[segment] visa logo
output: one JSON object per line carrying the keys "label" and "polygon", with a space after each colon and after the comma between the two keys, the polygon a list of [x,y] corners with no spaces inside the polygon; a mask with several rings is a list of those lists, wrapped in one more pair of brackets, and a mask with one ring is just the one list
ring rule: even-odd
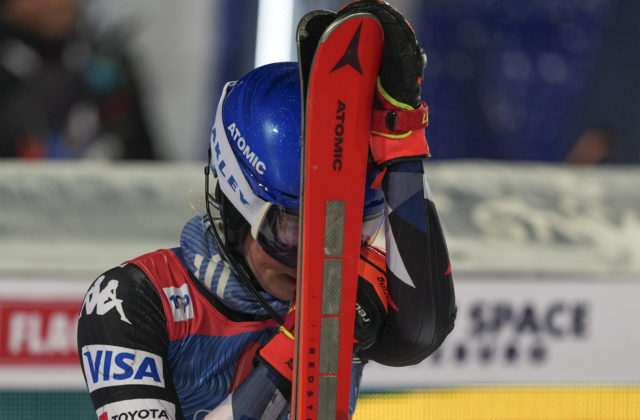
{"label": "visa logo", "polygon": [[158,355],[136,349],[107,345],[84,345],[81,350],[85,376],[89,392],[105,387],[124,385],[148,385],[164,387],[163,368],[162,358]]}

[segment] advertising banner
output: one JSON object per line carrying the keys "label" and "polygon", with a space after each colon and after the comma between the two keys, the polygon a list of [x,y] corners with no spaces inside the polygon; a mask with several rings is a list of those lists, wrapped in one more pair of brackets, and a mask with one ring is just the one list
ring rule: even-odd
{"label": "advertising banner", "polygon": [[[420,388],[501,384],[525,385],[574,384],[640,384],[640,364],[636,361],[637,350],[640,346],[640,321],[639,312],[640,281],[620,278],[469,278],[455,279],[458,312],[455,327],[440,349],[419,365],[402,368],[385,367],[371,362],[364,371],[363,391],[371,391],[399,388]],[[0,280],[0,389],[85,389],[76,346],[76,326],[84,295],[91,281],[57,280]]]}
{"label": "advertising banner", "polygon": [[29,279],[0,279],[0,389],[84,389],[84,383],[77,351],[76,328],[84,294],[90,282],[56,279],[41,280]]}
{"label": "advertising banner", "polygon": [[364,370],[363,389],[378,389],[400,387],[434,387],[481,384],[589,384],[640,383],[640,365],[637,360],[637,350],[640,346],[640,321],[639,312],[640,281],[610,278],[589,279],[581,278],[518,278],[486,279],[458,279],[455,284],[458,313],[454,329],[439,350],[417,366],[393,368],[372,363]]}

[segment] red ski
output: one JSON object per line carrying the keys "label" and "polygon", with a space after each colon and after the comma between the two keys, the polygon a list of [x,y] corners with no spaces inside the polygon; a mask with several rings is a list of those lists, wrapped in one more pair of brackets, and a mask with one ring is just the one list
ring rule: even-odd
{"label": "red ski", "polygon": [[[300,229],[297,299],[296,344],[292,404],[293,419],[347,419],[348,415],[359,254],[372,105],[383,49],[383,31],[376,18],[369,13],[358,13],[337,18],[327,12],[313,12],[302,20],[298,32],[299,53],[304,103]],[[320,26],[320,31],[310,35],[308,26]],[[307,49],[305,58],[300,53]]]}

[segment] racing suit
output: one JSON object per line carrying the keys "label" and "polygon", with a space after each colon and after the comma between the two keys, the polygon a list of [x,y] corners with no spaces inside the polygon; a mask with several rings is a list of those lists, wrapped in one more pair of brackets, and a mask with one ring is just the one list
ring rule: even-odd
{"label": "racing suit", "polygon": [[[262,364],[254,365],[255,352],[276,334],[279,325],[271,319],[236,277],[232,267],[219,257],[205,216],[199,215],[189,221],[183,230],[178,248],[158,250],[131,260],[106,272],[95,280],[85,296],[78,325],[78,347],[87,386],[100,420],[141,419],[213,419],[260,418],[264,408],[256,400],[270,401],[282,385],[280,378]],[[455,303],[448,255],[422,162],[409,162],[390,167],[382,184],[386,203],[387,276],[390,308],[387,322],[377,342],[359,356],[365,363],[368,358],[392,366],[418,363],[434,351],[452,329],[455,316]],[[351,415],[354,409],[363,363],[355,362],[352,370]],[[289,305],[263,292],[263,296],[278,313],[285,316]],[[285,409],[272,418],[286,417],[289,409]],[[383,266],[378,275],[385,275]]]}

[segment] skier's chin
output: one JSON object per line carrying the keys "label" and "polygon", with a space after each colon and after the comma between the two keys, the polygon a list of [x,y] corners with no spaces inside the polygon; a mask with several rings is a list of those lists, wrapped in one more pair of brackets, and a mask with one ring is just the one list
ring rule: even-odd
{"label": "skier's chin", "polygon": [[291,275],[287,273],[272,273],[271,277],[269,284],[271,290],[267,290],[269,293],[278,299],[285,301],[289,301],[293,299],[295,295],[296,285],[296,277]]}
{"label": "skier's chin", "polygon": [[295,294],[296,284],[296,269],[289,267],[269,256],[251,236],[247,234],[247,238],[244,243],[244,255],[249,266],[258,282],[266,292],[280,300],[287,301],[292,300]]}

